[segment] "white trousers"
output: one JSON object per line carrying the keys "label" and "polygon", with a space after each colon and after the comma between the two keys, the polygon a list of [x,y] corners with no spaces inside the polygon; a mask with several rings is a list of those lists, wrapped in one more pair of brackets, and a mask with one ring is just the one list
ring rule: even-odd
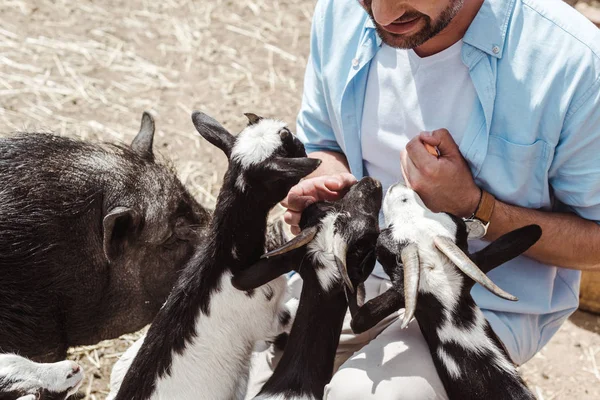
{"label": "white trousers", "polygon": [[[324,398],[328,400],[395,400],[448,399],[445,391],[436,371],[427,345],[415,320],[404,330],[400,329],[402,311],[393,314],[368,331],[358,335],[354,334],[350,327],[350,314],[346,314],[335,361],[334,375],[330,383],[326,386]],[[260,390],[271,375],[281,355],[271,347],[266,351],[253,354],[248,391],[246,399],[252,399]],[[365,282],[366,300],[373,298],[386,291],[392,284],[387,280],[372,276]],[[296,273],[289,281],[290,294],[299,299],[302,281]]]}

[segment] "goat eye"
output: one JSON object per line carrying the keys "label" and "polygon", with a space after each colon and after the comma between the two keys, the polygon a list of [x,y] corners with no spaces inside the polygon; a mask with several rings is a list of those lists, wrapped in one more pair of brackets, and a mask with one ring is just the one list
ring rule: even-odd
{"label": "goat eye", "polygon": [[290,131],[286,128],[284,128],[279,131],[279,134],[281,138],[284,143],[289,140],[292,139],[292,135]]}
{"label": "goat eye", "polygon": [[192,237],[195,231],[194,230],[187,222],[183,220],[178,220],[174,228],[174,236],[181,240],[190,240]]}

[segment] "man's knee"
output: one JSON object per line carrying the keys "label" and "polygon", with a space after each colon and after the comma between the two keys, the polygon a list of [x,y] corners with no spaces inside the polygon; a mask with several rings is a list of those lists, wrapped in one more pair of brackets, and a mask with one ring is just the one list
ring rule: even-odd
{"label": "man's knee", "polygon": [[416,376],[399,376],[384,380],[379,381],[374,377],[369,377],[367,371],[350,368],[341,368],[333,377],[330,383],[326,386],[324,399],[329,400],[426,400],[444,398],[445,393],[437,393],[432,384],[422,377]]}
{"label": "man's knee", "polygon": [[350,369],[340,369],[333,377],[329,384],[325,388],[325,392],[324,399],[329,400],[364,400],[367,398],[362,394],[368,391],[367,385],[369,384],[367,379],[358,379],[354,370]]}

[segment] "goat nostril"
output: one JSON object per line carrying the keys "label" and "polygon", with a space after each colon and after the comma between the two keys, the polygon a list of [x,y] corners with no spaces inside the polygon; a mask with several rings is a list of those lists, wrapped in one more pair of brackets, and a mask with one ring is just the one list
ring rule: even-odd
{"label": "goat nostril", "polygon": [[79,365],[75,364],[74,364],[71,369],[72,370],[70,374],[67,377],[67,379],[71,378],[77,374],[81,369]]}

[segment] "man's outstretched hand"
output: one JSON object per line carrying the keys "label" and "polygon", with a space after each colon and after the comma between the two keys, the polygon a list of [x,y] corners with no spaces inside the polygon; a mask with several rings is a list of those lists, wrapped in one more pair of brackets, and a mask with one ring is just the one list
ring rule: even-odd
{"label": "man's outstretched hand", "polygon": [[300,233],[299,225],[301,217],[302,211],[311,204],[320,201],[335,201],[342,197],[357,180],[351,173],[339,173],[337,174],[320,176],[304,180],[299,183],[290,190],[287,197],[281,203],[287,210],[284,216],[284,221],[291,226],[291,230],[294,235]]}

